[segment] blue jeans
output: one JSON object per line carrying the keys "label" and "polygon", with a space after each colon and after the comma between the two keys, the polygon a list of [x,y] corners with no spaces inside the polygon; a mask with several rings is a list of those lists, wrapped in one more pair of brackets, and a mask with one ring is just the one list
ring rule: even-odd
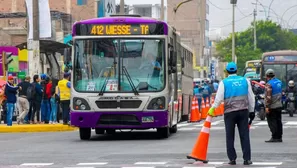
{"label": "blue jeans", "polygon": [[6,114],[7,120],[7,126],[12,126],[12,121],[13,113],[15,108],[15,104],[13,103],[7,103],[7,116]]}
{"label": "blue jeans", "polygon": [[55,98],[51,98],[50,100],[51,106],[51,111],[49,121],[52,122],[56,122],[57,120],[57,103]]}
{"label": "blue jeans", "polygon": [[199,108],[198,106],[200,113],[201,111],[202,98],[198,98],[198,104]]}
{"label": "blue jeans", "polygon": [[48,123],[50,116],[50,107],[49,100],[45,99],[43,101],[42,99],[41,106],[41,121],[43,122],[47,121]]}

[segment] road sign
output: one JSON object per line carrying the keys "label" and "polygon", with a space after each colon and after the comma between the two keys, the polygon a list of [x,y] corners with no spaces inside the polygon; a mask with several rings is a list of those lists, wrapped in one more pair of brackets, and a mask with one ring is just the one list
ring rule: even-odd
{"label": "road sign", "polygon": [[105,17],[109,16],[116,13],[116,9],[115,0],[105,0],[104,11],[105,9]]}
{"label": "road sign", "polygon": [[26,72],[18,72],[18,78],[20,79],[24,79],[26,76]]}

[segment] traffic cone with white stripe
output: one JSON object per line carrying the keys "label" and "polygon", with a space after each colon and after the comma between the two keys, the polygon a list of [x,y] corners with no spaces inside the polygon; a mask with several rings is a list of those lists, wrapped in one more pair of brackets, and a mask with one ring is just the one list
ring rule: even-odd
{"label": "traffic cone with white stripe", "polygon": [[204,163],[208,163],[207,157],[208,145],[209,140],[210,132],[212,117],[208,115],[205,121],[198,138],[194,147],[191,154],[186,157],[189,159],[193,159],[196,161],[200,161]]}
{"label": "traffic cone with white stripe", "polygon": [[197,122],[201,119],[200,118],[199,114],[196,109],[196,105],[198,102],[195,96],[194,98],[193,96],[192,101],[191,110],[190,117],[190,121],[188,122]]}

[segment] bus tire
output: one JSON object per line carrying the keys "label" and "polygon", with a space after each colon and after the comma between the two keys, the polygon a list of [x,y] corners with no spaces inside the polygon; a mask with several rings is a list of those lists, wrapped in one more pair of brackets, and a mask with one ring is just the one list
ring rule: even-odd
{"label": "bus tire", "polygon": [[91,137],[91,128],[79,128],[80,138],[82,140],[89,140]]}
{"label": "bus tire", "polygon": [[170,128],[170,133],[177,133],[177,125],[174,125],[174,126]]}
{"label": "bus tire", "polygon": [[104,129],[96,128],[95,129],[95,133],[98,134],[104,134],[105,132],[105,130]]}
{"label": "bus tire", "polygon": [[160,138],[168,138],[170,135],[170,128],[168,127],[164,127],[162,128],[157,128],[157,134],[158,134]]}

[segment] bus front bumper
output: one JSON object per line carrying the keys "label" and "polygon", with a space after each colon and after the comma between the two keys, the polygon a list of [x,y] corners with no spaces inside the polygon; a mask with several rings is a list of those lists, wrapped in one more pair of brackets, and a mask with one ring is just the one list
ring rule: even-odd
{"label": "bus front bumper", "polygon": [[82,128],[93,128],[126,129],[141,129],[158,128],[168,126],[168,111],[147,111],[143,112],[142,110],[138,112],[71,112],[70,116],[71,120],[71,125]]}

